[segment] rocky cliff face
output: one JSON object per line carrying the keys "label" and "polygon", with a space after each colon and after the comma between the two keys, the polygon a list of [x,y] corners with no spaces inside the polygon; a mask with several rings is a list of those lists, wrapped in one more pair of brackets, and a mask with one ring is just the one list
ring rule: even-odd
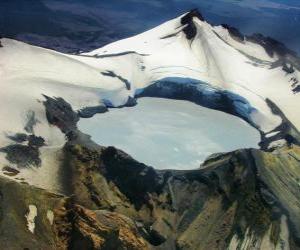
{"label": "rocky cliff face", "polygon": [[0,228],[1,236],[0,249],[62,249],[137,249],[147,249],[147,244],[145,240],[139,236],[137,228],[133,221],[124,215],[108,211],[96,210],[92,211],[73,202],[72,198],[60,195],[53,194],[43,190],[24,184],[20,184],[1,177],[0,181],[1,199],[0,203],[1,209],[1,217]]}
{"label": "rocky cliff face", "polygon": [[79,144],[68,144],[65,148],[67,160],[65,167],[73,174],[70,183],[75,201],[84,206],[94,209],[103,209],[127,215],[135,221],[141,236],[149,243],[149,247],[153,249],[253,249],[299,249],[299,213],[300,209],[299,184],[299,169],[300,148],[296,146],[289,148],[284,148],[272,153],[266,153],[259,150],[241,150],[226,154],[216,155],[205,162],[201,170],[185,171],[156,171],[136,161],[123,152],[111,147],[100,150],[90,150],[86,147]]}

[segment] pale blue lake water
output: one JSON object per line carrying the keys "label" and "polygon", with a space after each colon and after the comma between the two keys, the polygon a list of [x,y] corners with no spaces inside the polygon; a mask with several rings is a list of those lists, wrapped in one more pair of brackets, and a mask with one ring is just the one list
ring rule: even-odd
{"label": "pale blue lake water", "polygon": [[99,114],[89,119],[80,119],[78,126],[81,131],[91,135],[93,140],[101,145],[108,146],[114,146],[126,152],[139,161],[159,169],[194,169],[199,167],[201,163],[210,155],[214,153],[231,151],[241,148],[258,148],[258,144],[260,137],[258,131],[239,118],[217,111],[205,108],[186,101],[182,101],[154,98],[143,98],[138,100],[138,105],[130,108],[112,109],[108,112],[104,114]]}

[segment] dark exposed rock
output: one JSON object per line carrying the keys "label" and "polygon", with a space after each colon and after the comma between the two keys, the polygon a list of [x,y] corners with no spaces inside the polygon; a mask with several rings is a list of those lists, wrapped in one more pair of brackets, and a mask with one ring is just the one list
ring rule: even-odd
{"label": "dark exposed rock", "polygon": [[98,105],[100,106],[86,107],[78,111],[78,115],[82,118],[90,118],[94,116],[95,114],[104,113],[108,111],[108,108],[104,105]]}
{"label": "dark exposed rock", "polygon": [[202,21],[204,21],[204,19],[200,12],[196,9],[193,9],[184,16],[181,19],[181,23],[182,25],[186,25],[187,26],[183,28],[183,32],[185,33],[186,37],[188,40],[192,40],[196,35],[197,33],[197,29],[193,21],[194,16],[195,17]]}
{"label": "dark exposed rock", "polygon": [[136,105],[137,105],[137,101],[135,97],[129,96],[128,97],[128,98],[125,104],[121,105],[116,107],[117,106],[113,106],[111,102],[106,100],[104,101],[106,106],[109,108],[119,108],[128,107],[132,107]]}
{"label": "dark exposed rock", "polygon": [[44,95],[46,101],[44,101],[44,107],[45,105],[47,119],[49,123],[56,126],[62,130],[62,132],[66,134],[71,131],[75,129],[76,129],[76,125],[79,120],[78,114],[72,109],[71,105],[61,98],[52,98]]}
{"label": "dark exposed rock", "polygon": [[221,24],[221,26],[228,30],[229,33],[232,37],[240,42],[243,42],[245,38],[245,36],[236,28],[226,24]]}
{"label": "dark exposed rock", "polygon": [[117,57],[126,55],[131,54],[135,54],[141,56],[149,56],[149,54],[145,54],[139,53],[135,51],[124,51],[124,52],[108,54],[94,55],[90,56],[92,55],[84,55],[80,54],[79,56],[86,57],[103,58],[113,57]]}
{"label": "dark exposed rock", "polygon": [[28,146],[39,147],[43,146],[45,145],[45,141],[42,137],[33,135],[34,134],[29,135],[21,133],[17,133],[13,135],[7,135],[7,139],[8,138],[13,141],[17,143],[23,143],[27,141],[28,142]]}
{"label": "dark exposed rock", "polygon": [[159,39],[165,39],[173,37],[175,37],[180,31],[176,32],[165,36],[163,36]]}
{"label": "dark exposed rock", "polygon": [[28,137],[28,135],[23,133],[17,133],[14,135],[7,135],[7,139],[8,138],[13,141],[17,143],[21,143],[27,141]]}
{"label": "dark exposed rock", "polygon": [[28,167],[33,165],[34,166],[39,167],[41,163],[40,155],[39,150],[37,147],[30,146],[18,144],[13,144],[15,145],[11,145],[1,148],[0,151],[6,153],[6,159],[10,162],[17,165],[19,167]]}
{"label": "dark exposed rock", "polygon": [[[0,148],[0,152],[6,153],[6,159],[10,162],[17,165],[19,167],[25,167],[34,166],[39,167],[41,163],[39,148],[45,145],[45,141],[42,137],[33,135],[28,135],[20,133],[18,133],[12,136],[6,136],[17,143],[17,144],[8,145],[8,146]],[[27,141],[27,145],[23,144]]]}
{"label": "dark exposed rock", "polygon": [[300,92],[300,88],[299,81],[296,77],[292,77],[290,80],[291,84],[292,83],[291,87],[292,85],[292,90],[294,94],[296,94]]}
{"label": "dark exposed rock", "polygon": [[117,187],[122,190],[126,190],[125,194],[128,198],[135,206],[138,210],[143,204],[147,204],[150,198],[149,199],[148,193],[157,193],[161,192],[162,176],[158,175],[154,169],[136,161],[130,157],[126,154],[119,151],[113,147],[107,147],[102,153],[101,159],[103,164],[105,168],[105,172],[104,174],[108,181],[114,182]]}
{"label": "dark exposed rock", "polygon": [[264,150],[268,150],[271,143],[271,142],[276,141],[283,139],[290,145],[294,144],[296,145],[300,145],[300,133],[297,129],[287,118],[277,105],[269,99],[266,99],[266,103],[270,108],[273,114],[278,115],[282,120],[281,124],[273,130],[269,132],[272,133],[277,132],[275,135],[268,137],[264,134],[262,134],[262,139],[260,143],[260,147]]}
{"label": "dark exposed rock", "polygon": [[101,72],[101,74],[105,76],[114,77],[118,79],[124,83],[128,91],[129,90],[131,89],[131,85],[129,81],[121,76],[116,74],[112,71],[108,71],[104,72]]}
{"label": "dark exposed rock", "polygon": [[189,11],[186,15],[181,18],[181,23],[183,24],[187,24],[192,21],[193,18],[195,17],[202,21],[205,21],[204,17],[202,15],[199,11],[198,9],[193,9]]}
{"label": "dark exposed rock", "polygon": [[288,74],[291,74],[295,72],[293,65],[288,66],[286,63],[284,63],[282,69],[284,71]]}
{"label": "dark exposed rock", "polygon": [[128,107],[132,107],[136,105],[137,105],[137,101],[136,98],[129,96],[127,101],[125,105],[124,106]]}
{"label": "dark exposed rock", "polygon": [[265,49],[269,56],[273,57],[274,55],[275,54],[276,54],[283,57],[288,55],[297,56],[297,53],[289,49],[282,43],[274,39],[269,37],[265,37],[265,36],[259,33],[256,33],[250,36],[246,36],[246,39],[260,45]]}
{"label": "dark exposed rock", "polygon": [[45,141],[42,137],[33,135],[29,135],[28,138],[28,146],[31,147],[37,147],[37,148],[41,147],[45,145]]}
{"label": "dark exposed rock", "polygon": [[298,85],[294,88],[293,89],[293,93],[295,93],[295,94],[300,92],[300,85]]}
{"label": "dark exposed rock", "polygon": [[292,81],[292,87],[296,87],[296,86],[299,82],[297,78],[296,77],[292,77],[290,80],[291,83]]}
{"label": "dark exposed rock", "polygon": [[[47,216],[47,211],[49,210],[53,211],[54,207],[58,205],[61,198],[57,195],[51,194],[43,190],[27,185],[20,184],[14,181],[9,180],[6,178],[0,177],[0,208],[1,206],[0,215],[1,219],[0,224],[0,249],[8,249],[12,250],[27,249],[55,249],[55,236],[51,229],[51,225],[48,221]],[[26,216],[29,211],[29,205],[33,205],[37,207],[37,215],[34,221],[35,228],[33,233],[28,229]]]}
{"label": "dark exposed rock", "polygon": [[239,117],[245,120],[255,127],[249,116],[253,109],[246,99],[238,95],[225,90],[215,88],[203,82],[190,79],[183,79],[186,81],[182,82],[182,79],[178,79],[166,78],[154,83],[151,85],[145,88],[142,92],[137,95],[137,97],[158,97],[181,100],[186,100],[205,107],[214,109],[222,111]]}
{"label": "dark exposed rock", "polygon": [[16,169],[9,166],[4,166],[2,170],[3,171],[5,175],[11,176],[15,176],[20,173],[20,171]]}

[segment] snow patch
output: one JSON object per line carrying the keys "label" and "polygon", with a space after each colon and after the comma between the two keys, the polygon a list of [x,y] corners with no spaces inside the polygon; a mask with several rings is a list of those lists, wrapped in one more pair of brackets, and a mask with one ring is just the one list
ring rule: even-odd
{"label": "snow patch", "polygon": [[54,214],[53,211],[49,210],[47,212],[47,218],[51,226],[52,225],[53,225],[54,218]]}
{"label": "snow patch", "polygon": [[34,205],[29,205],[29,211],[27,215],[25,215],[25,217],[27,220],[27,224],[28,230],[32,233],[34,233],[35,227],[35,219],[37,215],[37,207]]}
{"label": "snow patch", "polygon": [[286,140],[282,139],[280,140],[274,141],[269,144],[268,148],[271,149],[285,146],[286,144]]}
{"label": "snow patch", "polygon": [[274,131],[276,132],[273,132],[266,134],[266,137],[269,138],[274,136],[280,133],[279,131]]}

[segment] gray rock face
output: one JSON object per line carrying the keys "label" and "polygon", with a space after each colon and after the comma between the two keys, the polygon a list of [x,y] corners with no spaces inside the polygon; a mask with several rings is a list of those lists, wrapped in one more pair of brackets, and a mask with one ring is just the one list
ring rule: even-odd
{"label": "gray rock face", "polygon": [[106,72],[101,72],[102,75],[111,77],[116,78],[123,82],[125,85],[128,91],[129,90],[131,89],[131,83],[126,79],[119,75],[115,74],[115,72],[111,71],[104,71]]}
{"label": "gray rock face", "polygon": [[108,111],[107,107],[104,105],[98,105],[100,106],[88,107],[84,108],[78,111],[78,115],[82,118],[90,118],[94,116],[95,114],[104,113]]}
{"label": "gray rock face", "polygon": [[186,15],[181,18],[181,24],[186,26],[183,29],[184,34],[185,32],[186,37],[188,40],[192,40],[196,35],[197,33],[197,29],[193,21],[194,16],[195,17],[202,21],[204,21],[204,19],[202,15],[197,9],[192,9],[194,10],[189,11]]}
{"label": "gray rock face", "polygon": [[53,98],[46,96],[45,95],[46,100],[44,104],[46,111],[46,115],[49,123],[56,126],[62,130],[62,132],[67,134],[68,132],[73,130],[76,129],[76,125],[79,119],[78,114],[72,109],[71,105],[61,98]]}
{"label": "gray rock face", "polygon": [[[6,159],[11,163],[15,164],[20,168],[33,166],[38,167],[42,164],[41,163],[39,148],[45,145],[45,142],[43,138],[38,136],[33,135],[19,134],[21,133],[7,137],[13,141],[17,143],[16,144],[12,144],[5,147],[0,148],[0,152],[6,153]],[[26,145],[23,144],[27,141]]]}
{"label": "gray rock face", "polygon": [[[259,150],[240,150],[230,153],[217,155],[207,160],[203,165],[201,170],[181,171],[157,171],[141,163],[137,162],[123,152],[111,147],[99,151],[90,149],[82,145],[70,143],[65,147],[66,156],[65,167],[71,172],[76,174],[70,178],[73,188],[74,200],[80,204],[93,209],[102,208],[128,215],[138,221],[141,234],[148,242],[152,249],[227,249],[234,235],[238,235],[237,244],[241,246],[248,233],[255,235],[250,244],[261,241],[271,228],[280,227],[282,217],[286,216],[288,220],[290,237],[283,239],[286,245],[290,243],[291,249],[297,249],[299,237],[297,213],[299,200],[296,184],[299,173],[300,162],[294,159],[288,160],[289,154],[293,154],[295,158],[300,157],[299,147],[285,148],[275,153],[265,153]],[[276,245],[280,244],[280,234],[274,234],[270,244]],[[290,197],[285,197],[285,190],[290,190]],[[282,174],[276,177],[276,171]]]}
{"label": "gray rock face", "polygon": [[215,88],[204,82],[198,81],[193,79],[185,78],[167,78],[156,82],[142,90],[137,94],[137,97],[158,97],[190,101],[197,104],[205,107],[214,109],[218,110],[240,117],[248,122],[253,125],[249,115],[255,110],[246,99],[236,94],[232,93],[228,91]]}

